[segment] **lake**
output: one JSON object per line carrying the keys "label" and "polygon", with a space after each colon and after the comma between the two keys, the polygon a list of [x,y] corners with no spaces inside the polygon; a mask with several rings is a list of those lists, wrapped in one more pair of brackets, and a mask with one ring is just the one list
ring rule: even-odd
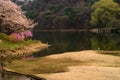
{"label": "lake", "polygon": [[112,51],[116,50],[120,50],[120,34],[99,34],[87,32],[43,32],[35,31],[34,34],[33,39],[39,40],[45,43],[49,43],[47,44],[51,45],[49,48],[40,52],[33,54],[35,57],[39,57],[53,54],[57,54],[65,52],[71,52],[75,51],[88,50],[99,50],[97,49],[104,50],[108,50]]}
{"label": "lake", "polygon": [[[36,31],[32,34],[34,35],[33,38],[34,39],[42,41],[43,43],[47,43],[51,46],[44,50],[37,53],[34,53],[33,56],[36,57],[47,56],[45,55],[59,54],[65,52],[81,51],[84,50],[98,50],[98,49],[102,50],[119,51],[120,49],[120,34],[98,34],[87,32],[42,32]],[[17,79],[22,80],[31,80],[30,78],[23,75],[15,75],[6,73],[4,79],[5,80],[19,80]],[[34,79],[32,80],[37,80],[35,79]],[[1,80],[1,75],[0,78]]]}

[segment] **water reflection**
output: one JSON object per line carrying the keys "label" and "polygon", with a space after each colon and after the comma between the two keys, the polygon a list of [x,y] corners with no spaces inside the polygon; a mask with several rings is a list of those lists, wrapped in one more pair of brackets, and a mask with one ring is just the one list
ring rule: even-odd
{"label": "water reflection", "polygon": [[91,38],[91,42],[92,46],[91,44],[92,48],[93,49],[97,49],[95,48],[100,47],[101,50],[112,50],[112,51],[116,50],[120,50],[120,45],[119,47],[120,43],[120,35],[118,34],[103,34],[105,35],[100,34],[98,35],[96,35]]}
{"label": "water reflection", "polygon": [[33,76],[20,74],[12,72],[10,72],[2,71],[2,73],[0,73],[0,80],[46,80],[44,78],[40,78]]}
{"label": "water reflection", "polygon": [[1,77],[0,75],[0,80],[32,80],[30,78],[23,75],[12,74],[4,73],[4,76]]}
{"label": "water reflection", "polygon": [[51,45],[52,46],[47,49],[47,50],[34,54],[35,57],[43,56],[48,55],[60,53],[65,52],[77,51],[84,50],[95,50],[99,49],[104,50],[120,50],[120,35],[118,34],[97,34],[86,32],[34,32],[34,39],[41,40],[43,42],[47,43]]}
{"label": "water reflection", "polygon": [[28,75],[24,75],[16,73],[8,72],[2,70],[1,72],[0,70],[0,80],[46,80],[44,78],[40,78],[33,76]]}
{"label": "water reflection", "polygon": [[2,68],[8,65],[13,61],[17,59],[18,61],[18,59],[21,60],[29,60],[34,58],[33,55],[29,55],[29,56],[18,58],[13,59],[9,57],[9,59],[0,59],[0,80],[43,80],[41,79],[36,78],[34,77],[28,76],[26,75],[25,77],[25,75],[11,72],[8,72],[6,71]]}

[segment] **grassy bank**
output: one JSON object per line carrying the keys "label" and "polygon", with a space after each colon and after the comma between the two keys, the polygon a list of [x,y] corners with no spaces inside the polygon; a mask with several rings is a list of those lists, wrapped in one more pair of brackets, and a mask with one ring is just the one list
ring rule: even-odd
{"label": "grassy bank", "polygon": [[13,50],[19,48],[23,48],[23,46],[30,44],[32,44],[36,42],[37,41],[31,40],[25,40],[18,42],[14,42],[10,41],[7,35],[2,33],[0,33],[0,41],[1,39],[0,45],[0,49]]}
{"label": "grassy bank", "polygon": [[0,60],[8,60],[9,58],[12,59],[22,57],[27,56],[35,52],[42,51],[40,50],[44,49],[48,47],[48,44],[45,44],[39,41],[35,40],[27,39],[29,40],[24,40],[16,42],[14,42],[10,40],[9,39],[9,38],[6,34],[0,33]]}

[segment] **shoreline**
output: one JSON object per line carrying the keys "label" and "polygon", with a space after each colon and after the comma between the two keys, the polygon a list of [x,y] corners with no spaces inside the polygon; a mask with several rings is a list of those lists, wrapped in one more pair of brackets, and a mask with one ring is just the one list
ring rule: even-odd
{"label": "shoreline", "polygon": [[[11,59],[12,60],[13,58],[13,61],[15,57],[15,59],[19,58],[17,59],[27,56],[36,52],[38,52],[49,47],[49,45],[41,42],[40,41],[36,41],[36,42],[32,44],[26,45],[22,48],[17,49],[13,50],[5,50],[1,51],[4,53],[0,54],[0,58],[2,62],[3,60],[3,63],[8,61],[7,58]],[[16,75],[21,76],[23,76],[27,78],[32,78],[33,80],[37,80],[35,79],[40,80],[46,80],[42,78],[38,78],[37,76],[32,75],[28,75],[20,73],[14,72],[15,71],[11,71],[7,69],[6,70],[3,66],[3,68],[1,68],[0,73],[0,79],[2,79],[2,76],[1,71],[5,72],[7,74],[12,74],[16,76]]]}
{"label": "shoreline", "polygon": [[[97,76],[101,75],[99,76],[105,77],[106,80],[107,79],[109,78],[103,75],[104,74],[106,74],[108,76],[110,76],[110,74],[108,74],[109,69],[113,76],[115,74],[114,70],[120,70],[120,66],[119,68],[120,64],[119,65],[120,61],[117,60],[120,59],[120,57],[118,56],[114,56],[107,54],[109,55],[103,55],[105,54],[97,53],[100,51],[86,50],[85,51],[71,52],[66,52],[62,54],[57,54],[46,56],[45,57],[45,58],[52,59],[65,59],[66,57],[66,59],[70,58],[68,59],[79,60],[85,62],[84,64],[74,66],[70,66],[68,67],[69,71],[64,72],[60,73],[42,74],[38,74],[28,75],[24,74],[22,75],[30,76],[34,78],[35,77],[39,79],[37,80],[48,80],[46,79],[55,80],[53,79],[57,80],[59,78],[59,80],[66,80],[70,77],[69,74],[72,74],[74,71],[77,72],[77,75],[87,74],[89,76],[88,74],[91,73],[92,73],[96,76],[92,76],[95,77],[94,79],[92,78],[94,80],[98,77],[99,80],[100,77]],[[13,70],[7,69],[8,68],[3,68],[8,71],[18,73],[19,75],[19,73]],[[119,78],[119,76],[115,76],[112,78],[116,77],[114,78]],[[84,80],[85,75],[84,77],[83,75],[83,77],[80,78]],[[73,79],[74,80],[76,79],[77,80],[78,80],[77,76],[75,79]],[[120,51],[116,51],[119,53],[120,55]],[[87,73],[81,73],[84,72],[85,69],[85,71]],[[93,69],[95,71],[95,75],[93,71]],[[84,69],[83,71],[82,71],[81,67],[82,68]],[[73,74],[74,77],[73,78],[75,77],[76,75]],[[102,52],[106,52],[108,51],[104,51]],[[78,71],[76,71],[76,67],[77,69]],[[87,68],[88,70],[88,71],[86,70]],[[78,72],[79,70],[81,72]],[[61,76],[61,78],[60,78],[60,74]],[[103,79],[101,79],[101,80],[105,80]],[[96,70],[98,69],[99,71]],[[87,60],[87,64],[86,62]],[[103,73],[102,75],[101,73],[102,73]],[[57,77],[58,75],[59,77]],[[60,79],[62,78],[64,79]],[[87,80],[89,80],[88,78]],[[110,52],[111,54],[111,51]],[[115,62],[117,63],[114,63]],[[67,76],[64,76],[65,75]]]}
{"label": "shoreline", "polygon": [[8,50],[2,49],[0,50],[1,54],[0,55],[0,59],[5,60],[3,59],[10,58],[17,58],[29,55],[36,52],[40,51],[46,48],[48,48],[48,44],[45,44],[39,41],[36,41],[36,42],[32,44],[26,45],[22,48],[18,48],[13,50]]}
{"label": "shoreline", "polygon": [[3,68],[4,73],[6,73],[10,75],[20,76],[24,76],[29,79],[32,80],[30,79],[35,80],[47,80],[45,79],[41,77],[41,78],[34,75],[29,75],[21,73],[16,72],[12,70],[5,68]]}
{"label": "shoreline", "polygon": [[90,30],[80,29],[76,30],[72,29],[68,29],[66,30],[32,30],[34,31],[47,32],[80,32],[84,31],[88,31]]}
{"label": "shoreline", "polygon": [[50,30],[45,29],[41,30],[37,30],[35,29],[34,31],[47,32],[84,32],[89,31],[87,32],[98,33],[96,34],[101,33],[105,33],[103,34],[108,33],[118,33],[116,34],[120,33],[120,32],[119,28],[118,30],[114,30],[114,28],[110,29],[112,28],[103,28],[99,29],[97,28],[93,28],[91,29],[64,29],[58,30],[60,29]]}

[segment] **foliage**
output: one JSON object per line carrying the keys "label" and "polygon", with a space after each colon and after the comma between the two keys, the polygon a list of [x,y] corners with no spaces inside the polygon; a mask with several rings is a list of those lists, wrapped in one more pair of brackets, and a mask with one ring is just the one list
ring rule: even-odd
{"label": "foliage", "polygon": [[16,42],[23,41],[24,39],[31,38],[33,36],[31,32],[32,31],[23,31],[25,32],[17,33],[13,33],[10,35],[9,36],[9,40],[14,41],[12,42]]}
{"label": "foliage", "polygon": [[38,24],[35,28],[36,29],[45,29],[49,30],[48,29],[52,30],[61,29],[59,30],[64,29],[84,29],[88,28],[89,25],[90,15],[91,10],[90,9],[91,4],[95,2],[96,1],[98,0],[91,1],[87,0],[46,0],[48,1],[42,0],[34,0],[34,1],[28,4],[23,6],[23,10],[26,10],[27,11],[26,15],[30,18],[34,19],[34,20],[39,23]]}
{"label": "foliage", "polygon": [[[22,40],[22,41],[18,41],[16,42],[16,37],[14,37],[14,35],[12,34],[13,36],[10,37],[10,36],[7,35],[2,33],[0,33],[0,40],[2,40],[2,43],[0,43],[0,49],[8,49],[8,50],[12,50],[17,48],[22,48],[24,45],[31,44],[35,42],[34,40],[31,40],[29,39],[29,40]],[[12,37],[13,39],[10,38]],[[16,36],[16,34],[15,35]],[[20,40],[18,39],[18,40]],[[15,39],[14,38],[15,38]],[[11,40],[10,39],[11,39]],[[12,40],[12,41],[11,41]],[[15,42],[14,41],[15,41]]]}
{"label": "foliage", "polygon": [[88,0],[87,3],[88,1],[89,5],[93,5],[94,3],[95,2],[99,0]]}
{"label": "foliage", "polygon": [[2,39],[7,40],[8,38],[8,36],[6,34],[2,33],[0,33],[0,39]]}
{"label": "foliage", "polygon": [[119,44],[120,46],[120,41],[118,36],[120,35],[108,35],[110,36],[106,35],[100,34],[91,38],[91,43],[92,49],[98,50],[96,49],[100,48],[102,50],[110,50],[114,51],[115,50],[119,50],[120,49]]}
{"label": "foliage", "polygon": [[[114,22],[119,21],[118,16],[119,14],[120,16],[120,6],[112,0],[99,0],[99,1],[94,3],[92,6],[93,14],[92,12],[91,19],[91,25],[94,26],[98,27],[96,26],[101,27],[114,27],[112,25],[110,26],[109,24],[113,23],[113,19],[114,20],[116,21]],[[120,22],[116,23],[119,24],[119,23]]]}
{"label": "foliage", "polygon": [[24,36],[21,35],[17,33],[11,33],[13,34],[9,35],[9,39],[14,42],[23,41],[24,40]]}
{"label": "foliage", "polygon": [[20,7],[15,4],[12,2],[10,1],[12,0],[0,0],[0,32],[3,32],[7,34],[11,34],[13,32],[18,32],[28,29],[30,25],[31,26],[33,24],[32,20],[28,19],[23,13]]}
{"label": "foliage", "polygon": [[24,37],[27,38],[31,38],[33,36],[31,32],[32,31],[25,31],[21,33],[21,35],[22,33]]}

